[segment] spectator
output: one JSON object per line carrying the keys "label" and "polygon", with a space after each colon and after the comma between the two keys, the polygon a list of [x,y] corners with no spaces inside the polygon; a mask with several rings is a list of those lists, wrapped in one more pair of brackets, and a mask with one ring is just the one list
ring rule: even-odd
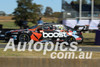
{"label": "spectator", "polygon": [[39,18],[38,23],[38,25],[43,25],[43,23],[42,18]]}
{"label": "spectator", "polygon": [[[18,21],[20,22],[19,23],[20,29],[26,29],[30,26],[27,25],[27,21],[26,21],[22,19]],[[17,20],[16,22],[18,22]]]}
{"label": "spectator", "polygon": [[24,29],[26,29],[30,26],[26,25],[28,24],[27,21],[23,21],[23,25]]}
{"label": "spectator", "polygon": [[17,23],[18,22],[18,24],[20,27],[20,29],[23,29],[23,20],[19,20],[19,21],[14,21]]}

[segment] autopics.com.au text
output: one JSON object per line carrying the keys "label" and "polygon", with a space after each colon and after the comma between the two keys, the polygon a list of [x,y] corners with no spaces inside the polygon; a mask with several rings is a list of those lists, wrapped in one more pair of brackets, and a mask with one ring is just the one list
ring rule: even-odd
{"label": "autopics.com.au text", "polygon": [[[13,38],[12,40],[11,38],[4,49],[4,51],[7,51],[8,49],[12,49],[12,51],[23,51],[27,50],[31,52],[31,51],[35,50],[33,51],[43,51],[43,55],[46,55],[48,53],[46,52],[51,52],[50,56],[52,60],[53,59],[57,59],[55,58],[62,59],[91,59],[92,57],[92,52],[83,52],[81,48],[78,48],[77,43],[78,42],[72,42],[70,45],[70,47],[67,46],[66,48],[64,45],[68,45],[68,43],[66,42],[61,42],[63,43],[56,42],[56,44],[55,44],[52,42],[46,42],[45,44],[40,42],[33,43],[35,42],[32,40],[31,41],[27,43],[25,41],[23,45],[22,44],[20,41],[16,50],[15,46]],[[28,44],[28,48],[26,48],[27,44]],[[75,53],[80,52],[77,54]]]}

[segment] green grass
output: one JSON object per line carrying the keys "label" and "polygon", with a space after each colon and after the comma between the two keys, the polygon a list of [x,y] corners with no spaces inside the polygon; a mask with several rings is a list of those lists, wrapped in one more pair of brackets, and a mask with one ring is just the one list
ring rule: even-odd
{"label": "green grass", "polygon": [[42,58],[40,57],[44,58],[42,57],[46,58],[47,56],[47,58],[51,56],[49,56],[51,52],[48,52],[47,55],[43,55],[43,51],[38,52],[36,51],[29,52],[28,50],[24,51],[25,52],[21,51],[22,52],[17,51],[17,50],[13,52],[12,50],[7,50],[6,52],[2,51],[5,49],[0,49],[0,56],[29,56],[38,57]]}
{"label": "green grass", "polygon": [[[1,25],[2,23],[3,27],[3,28],[14,29],[19,29],[19,26],[16,26],[14,22],[0,22]],[[33,23],[29,22],[28,23],[29,28],[30,27],[34,25]]]}
{"label": "green grass", "polygon": [[[14,56],[12,57],[18,56],[22,56],[29,57],[42,58],[50,58],[50,54],[54,51],[49,52],[48,51],[46,55],[43,55],[43,51],[38,52],[36,51],[29,52],[28,50],[24,51],[25,52],[21,51],[23,52],[18,52],[17,50],[13,52],[12,50],[7,50],[6,52],[2,51],[5,49],[0,49],[0,56],[6,56],[4,57],[9,56]],[[100,56],[100,52],[93,52],[92,59],[98,58],[99,60]],[[76,56],[78,56],[80,52],[77,52],[76,50],[75,55]],[[55,52],[58,53],[62,51],[60,51]],[[65,53],[64,51],[63,53]],[[55,56],[56,56],[56,55],[55,54]]]}
{"label": "green grass", "polygon": [[88,46],[95,46],[95,33],[83,33],[84,40],[82,44],[80,45],[85,46],[87,45]]}
{"label": "green grass", "polygon": [[[3,26],[3,28],[15,29],[19,29],[19,26],[16,26],[14,22],[15,21],[7,21],[7,23],[4,19],[4,21],[0,21],[0,24],[4,25]],[[53,18],[44,18],[43,21],[46,22],[53,22],[51,21],[57,22],[57,19]],[[30,27],[34,25],[36,25],[30,22],[28,22],[28,26]]]}
{"label": "green grass", "polygon": [[2,23],[3,27],[4,28],[15,29],[19,29],[19,27],[14,24],[16,23],[12,22],[0,22],[1,25]]}

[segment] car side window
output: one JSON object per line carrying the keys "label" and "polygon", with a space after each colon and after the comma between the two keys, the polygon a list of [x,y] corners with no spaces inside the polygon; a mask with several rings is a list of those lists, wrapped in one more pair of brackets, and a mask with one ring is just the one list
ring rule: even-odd
{"label": "car side window", "polygon": [[53,26],[51,25],[44,25],[43,28],[45,30],[53,30]]}
{"label": "car side window", "polygon": [[56,30],[65,30],[65,27],[62,25],[53,25],[53,28]]}

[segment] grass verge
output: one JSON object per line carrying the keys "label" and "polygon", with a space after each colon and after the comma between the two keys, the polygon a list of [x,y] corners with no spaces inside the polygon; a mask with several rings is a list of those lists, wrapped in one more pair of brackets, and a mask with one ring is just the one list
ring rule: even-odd
{"label": "grass verge", "polygon": [[[17,51],[13,52],[12,50],[8,50],[5,52],[4,53],[3,49],[0,49],[0,56],[21,56],[25,57],[23,56],[28,57],[29,55],[29,57],[42,58],[50,58],[50,54],[54,51],[50,52],[46,52],[48,53],[45,55],[43,55],[43,51],[38,52],[36,51],[29,52],[28,50],[27,50],[23,52],[19,52]],[[93,52],[92,59],[100,59],[100,52]],[[78,56],[80,52],[75,52],[75,56]],[[61,52],[59,51],[55,52],[57,53]],[[63,53],[65,53],[64,51]],[[86,53],[86,52],[85,51],[85,53]]]}

